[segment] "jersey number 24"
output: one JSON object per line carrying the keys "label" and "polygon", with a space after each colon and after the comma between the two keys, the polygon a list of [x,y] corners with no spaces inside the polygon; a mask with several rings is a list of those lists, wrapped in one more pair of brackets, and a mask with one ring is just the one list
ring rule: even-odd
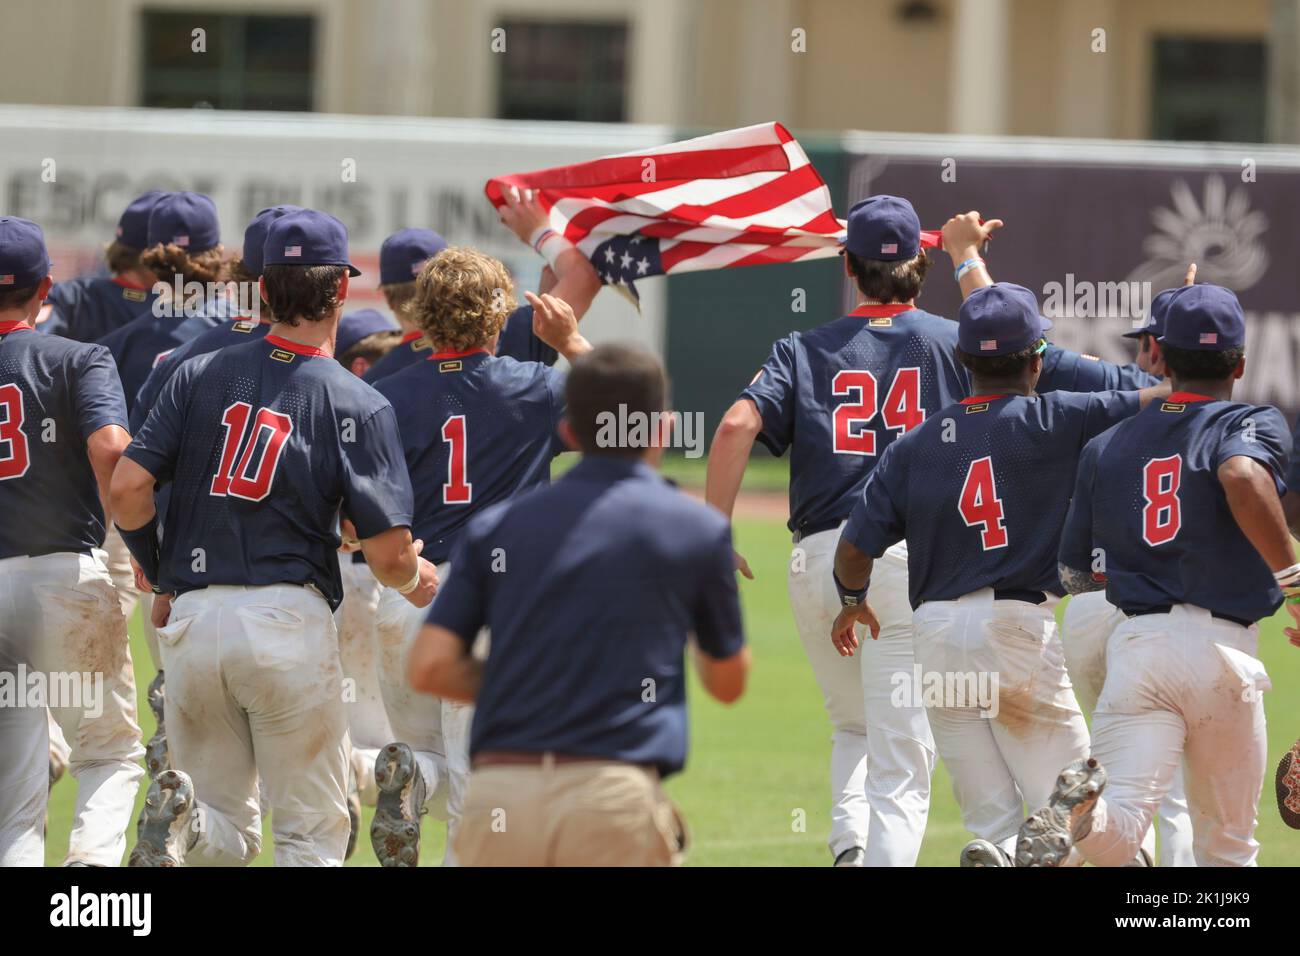
{"label": "jersey number 24", "polygon": [[877,455],[877,436],[868,423],[878,415],[885,428],[905,434],[925,420],[925,412],[920,403],[920,367],[898,368],[882,404],[878,402],[878,380],[872,372],[864,370],[840,370],[832,380],[832,396],[850,399],[837,405],[833,413],[833,451],[837,454],[872,456]]}

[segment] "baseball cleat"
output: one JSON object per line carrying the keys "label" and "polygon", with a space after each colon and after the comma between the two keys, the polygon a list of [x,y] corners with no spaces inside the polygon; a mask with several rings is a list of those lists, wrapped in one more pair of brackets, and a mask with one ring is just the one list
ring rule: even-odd
{"label": "baseball cleat", "polygon": [[1019,831],[1015,860],[1016,867],[1059,867],[1066,859],[1075,843],[1090,833],[1092,812],[1106,783],[1105,771],[1094,757],[1074,761],[1061,772],[1046,806],[1028,817]]}
{"label": "baseball cleat", "polygon": [[156,722],[156,731],[146,745],[145,750],[146,769],[150,777],[156,779],[158,775],[170,768],[169,756],[164,721],[165,692],[164,685],[164,672],[159,670],[147,689],[147,700]]}
{"label": "baseball cleat", "polygon": [[834,860],[833,867],[856,867],[860,868],[865,866],[865,852],[863,848],[855,845],[841,852]]}
{"label": "baseball cleat", "polygon": [[387,867],[414,867],[419,863],[420,821],[426,796],[426,785],[412,750],[405,743],[393,742],[381,750],[376,762],[375,777],[379,792],[370,832],[373,849],[381,865]]}
{"label": "baseball cleat", "polygon": [[1285,824],[1294,829],[1300,829],[1300,739],[1282,758],[1278,767],[1276,779],[1276,793],[1279,812]]}
{"label": "baseball cleat", "polygon": [[997,867],[1011,867],[1015,866],[1009,855],[994,843],[981,839],[976,839],[969,843],[961,852],[959,864],[962,868]]}
{"label": "baseball cleat", "polygon": [[195,796],[192,782],[186,773],[175,770],[165,770],[154,779],[150,786],[138,822],[137,842],[130,855],[128,867],[174,867],[182,864],[189,821],[195,807]]}

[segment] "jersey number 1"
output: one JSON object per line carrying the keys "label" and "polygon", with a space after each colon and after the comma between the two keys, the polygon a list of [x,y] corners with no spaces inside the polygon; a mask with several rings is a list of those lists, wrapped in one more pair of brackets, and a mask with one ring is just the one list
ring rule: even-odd
{"label": "jersey number 1", "polygon": [[[231,496],[251,501],[261,501],[268,496],[284,446],[294,427],[289,416],[263,408],[259,409],[254,418],[249,403],[236,402],[224,410],[221,419],[226,431],[218,470],[212,481],[210,493],[215,496]],[[253,458],[260,445],[262,452],[253,474],[249,474]],[[246,444],[244,440],[250,417],[253,417],[251,432]],[[241,446],[244,452],[235,460]]]}
{"label": "jersey number 1", "polygon": [[443,486],[443,503],[448,504],[466,504],[472,500],[472,484],[467,481],[467,426],[464,414],[450,417],[445,421],[441,431],[443,441],[450,446],[448,461],[448,480]]}
{"label": "jersey number 1", "polygon": [[0,481],[20,477],[26,473],[30,463],[29,450],[26,436],[22,430],[24,419],[23,396],[18,386],[12,383],[0,387],[0,452]]}
{"label": "jersey number 1", "polygon": [[971,462],[963,485],[958,507],[959,512],[967,527],[980,527],[982,548],[987,551],[1005,548],[1008,543],[1008,535],[1005,527],[1003,502],[998,498],[991,459],[987,456]]}
{"label": "jersey number 1", "polygon": [[833,451],[837,454],[873,456],[877,453],[876,434],[867,424],[878,412],[885,428],[905,434],[925,421],[925,411],[920,404],[920,367],[898,368],[881,408],[878,404],[878,383],[874,373],[864,370],[840,370],[832,380],[832,396],[855,399],[838,404],[833,413]]}

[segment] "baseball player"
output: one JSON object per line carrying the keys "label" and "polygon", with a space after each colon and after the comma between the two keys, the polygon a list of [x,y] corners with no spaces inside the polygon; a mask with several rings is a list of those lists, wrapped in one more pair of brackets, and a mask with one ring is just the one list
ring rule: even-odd
{"label": "baseball player", "polygon": [[[227,320],[237,317],[237,308],[222,294],[207,294],[211,286],[224,280],[226,272],[215,203],[208,197],[194,192],[177,192],[161,197],[150,211],[146,248],[141,261],[167,290],[154,306],[100,340],[114,356],[126,395],[129,414],[132,410],[139,392],[153,367],[176,347]],[[193,300],[176,301],[176,284],[199,283],[205,287],[203,297]]]}
{"label": "baseball player", "polygon": [[[404,334],[391,319],[374,309],[361,309],[345,315],[341,321],[340,338],[336,345],[336,359],[353,374],[362,378],[369,369],[397,346]],[[347,327],[347,335],[342,334]]]}
{"label": "baseball player", "polygon": [[26,219],[0,217],[0,515],[0,664],[25,694],[30,685],[21,669],[47,674],[48,697],[0,709],[0,864],[43,864],[43,829],[49,773],[46,704],[70,745],[70,770],[78,785],[68,864],[119,866],[142,767],[134,678],[124,620],[102,550],[107,516],[104,505],[109,478],[129,439],[121,384],[105,348],[34,332],[34,320],[53,283],[41,228]]}
{"label": "baseball player", "polygon": [[1253,866],[1259,849],[1254,833],[1267,753],[1262,692],[1271,685],[1257,654],[1258,620],[1270,616],[1300,586],[1300,570],[1279,501],[1291,438],[1277,410],[1231,401],[1233,385],[1244,371],[1245,318],[1233,292],[1213,285],[1180,288],[1168,301],[1160,350],[1174,393],[1091,442],[1083,456],[1060,550],[1060,578],[1073,593],[1096,588],[1097,557],[1103,562],[1107,597],[1127,618],[1108,639],[1105,680],[1093,718],[1091,757],[1067,765],[1047,803],[1024,822],[1016,855],[1028,865],[1057,866],[1073,846],[1095,865],[1124,865],[1136,851],[1181,761],[1193,828],[1193,849],[1198,866]]}
{"label": "baseball player", "polygon": [[[833,581],[843,607],[830,630],[831,643],[840,654],[851,657],[860,647],[854,625],[868,625],[874,638],[883,629],[867,599],[874,564],[900,539],[907,542],[909,598],[914,615],[916,657],[924,682],[936,675],[949,687],[958,675],[985,676],[984,690],[969,682],[936,702],[926,697],[938,751],[950,773],[966,827],[979,839],[962,853],[966,866],[1008,866],[1027,802],[1034,807],[1049,795],[1059,765],[1087,752],[1088,731],[1067,677],[1052,608],[1062,591],[1056,575],[1055,554],[1078,456],[1086,441],[1166,391],[1035,394],[1049,322],[1041,317],[1035,295],[1017,284],[997,283],[970,291],[959,311],[957,356],[971,372],[973,395],[936,413],[886,450],[864,486],[837,547]],[[953,250],[983,241],[985,227],[962,218],[945,225],[944,247]]]}
{"label": "baseball player", "polygon": [[[831,582],[831,564],[840,529],[870,472],[891,443],[967,393],[967,375],[954,359],[957,325],[915,307],[929,263],[920,247],[920,224],[909,202],[890,196],[876,196],[857,203],[848,215],[845,267],[860,289],[860,303],[848,316],[777,341],[767,362],[724,417],[715,436],[708,462],[706,499],[729,517],[755,438],[779,456],[791,449],[789,529],[795,534],[788,589],[796,626],[822,691],[833,728],[831,764],[832,821],[829,846],[837,866],[914,866],[926,824],[934,747],[922,702],[900,707],[891,699],[895,673],[913,673],[912,616],[907,601],[907,555],[903,545],[891,549],[876,571],[882,634],[855,662],[841,658],[825,638],[840,606]],[[752,578],[746,563],[738,557],[740,572]]]}
{"label": "baseball player", "polygon": [[[496,354],[497,338],[515,303],[510,275],[499,261],[468,248],[449,248],[429,261],[422,270],[409,312],[434,347],[427,360],[377,382],[376,389],[392,403],[398,420],[407,467],[416,491],[413,533],[426,543],[424,553],[438,565],[440,580],[450,575],[449,557],[465,524],[483,509],[549,479],[551,460],[566,448],[555,431],[563,413],[563,376],[541,362],[523,362]],[[454,840],[468,771],[470,706],[417,693],[407,681],[405,662],[426,615],[388,587],[380,596],[377,624],[380,684],[395,741],[381,752],[376,772],[380,794],[371,834],[376,855],[384,866],[414,866],[418,859],[420,814],[427,811],[448,821],[449,848]],[[570,308],[557,298],[529,296],[538,332],[557,351],[572,360],[590,349]]]}
{"label": "baseball player", "polygon": [[[1106,648],[1110,635],[1127,618],[1106,599],[1103,589],[1073,595],[1066,605],[1061,621],[1061,636],[1067,670],[1080,705],[1089,715],[1094,711],[1106,674]],[[1194,866],[1191,825],[1180,769],[1171,780],[1169,790],[1156,813],[1161,838],[1160,866]],[[1145,327],[1123,333],[1139,341],[1138,364],[1144,371],[1163,376],[1164,370],[1157,339],[1164,331],[1164,308],[1176,289],[1159,292],[1153,299]],[[1154,826],[1144,838],[1142,852],[1148,861],[1156,859]],[[1186,284],[1193,284],[1196,266],[1189,268]]]}
{"label": "baseball player", "polygon": [[157,278],[140,261],[147,242],[148,219],[154,205],[167,192],[160,190],[149,190],[129,203],[119,218],[114,240],[105,248],[105,259],[110,276],[86,276],[56,283],[38,321],[37,330],[85,342],[94,342],[114,331],[151,307],[158,296],[153,288]]}
{"label": "baseball player", "polygon": [[[412,496],[391,406],[331,358],[349,277],[360,273],[348,262],[346,229],[332,216],[307,209],[281,217],[268,229],[261,291],[277,321],[266,337],[188,360],[172,375],[113,476],[113,504],[124,538],[156,593],[154,614],[167,675],[166,721],[173,768],[152,781],[142,813],[131,865],[247,865],[261,847],[258,779],[270,810],[277,865],[340,865],[349,836],[347,721],[333,615],[343,595],[337,556],[340,510],[354,526],[374,574],[417,604],[428,605],[437,584],[433,565],[418,557],[421,544],[410,539]],[[162,481],[173,485],[161,542],[152,489]]]}

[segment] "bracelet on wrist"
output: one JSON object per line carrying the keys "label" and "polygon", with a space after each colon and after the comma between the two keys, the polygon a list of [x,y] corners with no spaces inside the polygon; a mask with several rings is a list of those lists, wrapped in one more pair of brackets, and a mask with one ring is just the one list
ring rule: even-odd
{"label": "bracelet on wrist", "polygon": [[840,580],[833,570],[832,575],[840,602],[843,607],[857,607],[864,603],[869,586],[869,578],[860,589],[849,589]]}
{"label": "bracelet on wrist", "polygon": [[973,257],[967,259],[960,263],[954,271],[954,280],[959,281],[967,273],[985,264],[981,257]]}
{"label": "bracelet on wrist", "polygon": [[416,569],[411,579],[405,584],[397,588],[398,593],[404,595],[410,594],[419,586],[420,580],[420,573],[419,560],[417,557],[417,564]]}

